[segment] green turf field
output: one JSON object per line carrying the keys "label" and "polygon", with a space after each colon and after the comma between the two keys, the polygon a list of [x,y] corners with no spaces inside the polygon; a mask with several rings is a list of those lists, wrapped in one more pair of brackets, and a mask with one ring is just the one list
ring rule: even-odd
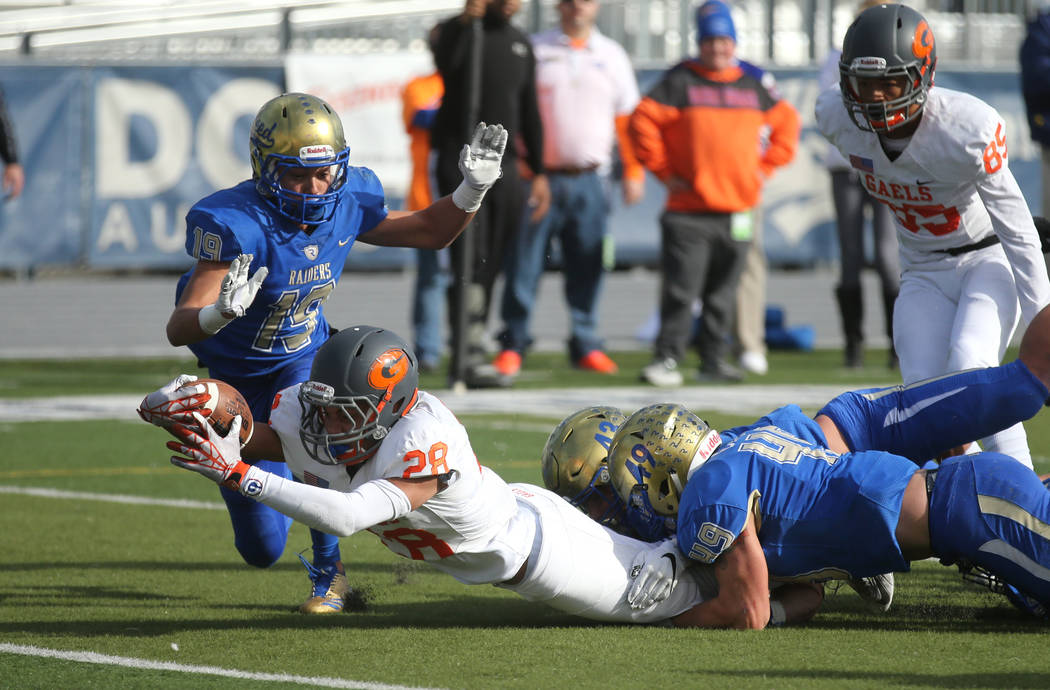
{"label": "green turf field", "polygon": [[[309,681],[328,687],[410,686],[471,688],[710,687],[719,688],[1050,687],[1050,627],[1022,616],[1002,598],[962,581],[953,570],[925,561],[897,579],[896,603],[888,614],[871,613],[848,587],[829,594],[818,617],[806,626],[757,632],[705,631],[599,625],[557,613],[490,586],[467,587],[422,565],[393,556],[369,533],[343,540],[343,558],[364,610],[325,618],[306,618],[291,611],[307,595],[307,578],[294,553],[309,546],[307,529],[294,526],[286,555],[274,568],[262,572],[243,565],[233,549],[228,521],[213,484],[168,464],[164,431],[134,421],[0,422],[0,687],[300,687]],[[188,362],[103,360],[90,362],[0,363],[0,397],[11,398],[60,394],[146,393],[190,366]],[[555,419],[491,413],[463,417],[480,460],[511,481],[539,482],[538,455]],[[877,352],[868,356],[873,366],[859,373],[841,370],[837,351],[809,355],[774,353],[771,375],[748,383],[783,384],[786,403],[793,383],[892,383]],[[522,387],[630,384],[646,357],[629,353],[618,357],[625,373],[607,380],[573,371],[556,355],[533,357]],[[1046,411],[1027,424],[1038,470],[1050,472],[1050,436]],[[698,409],[716,427],[751,421]],[[82,661],[39,656],[74,651]],[[423,384],[437,389],[442,379],[432,375]]]}

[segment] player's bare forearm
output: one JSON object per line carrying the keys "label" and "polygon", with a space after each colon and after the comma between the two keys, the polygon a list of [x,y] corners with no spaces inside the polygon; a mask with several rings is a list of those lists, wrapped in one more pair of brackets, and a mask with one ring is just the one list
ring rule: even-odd
{"label": "player's bare forearm", "polygon": [[463,211],[452,202],[451,195],[439,199],[425,209],[415,212],[391,211],[386,219],[370,231],[359,237],[359,241],[376,246],[395,246],[428,249],[441,249],[450,245],[468,225],[474,214]]}
{"label": "player's bare forearm", "polygon": [[1028,326],[1021,340],[1018,357],[1028,368],[1046,387],[1050,389],[1050,306],[1047,306],[1037,313]]}
{"label": "player's bare forearm", "polygon": [[719,594],[713,599],[703,602],[674,618],[671,622],[680,627],[706,627],[748,629],[764,629],[770,619],[770,611],[767,564],[753,527],[746,527],[731,547],[722,552],[714,564],[715,572],[719,585]]}

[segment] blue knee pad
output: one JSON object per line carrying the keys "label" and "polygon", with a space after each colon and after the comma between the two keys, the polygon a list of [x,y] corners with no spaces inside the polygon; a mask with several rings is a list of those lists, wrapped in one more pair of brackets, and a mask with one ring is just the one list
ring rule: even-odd
{"label": "blue knee pad", "polygon": [[1050,603],[1050,492],[1033,471],[1007,456],[991,452],[946,459],[937,473],[929,510],[931,545],[935,553],[946,563],[967,561],[983,568],[1040,602]]}
{"label": "blue knee pad", "polygon": [[906,457],[919,464],[939,456],[950,449],[985,437],[1032,417],[1039,412],[1047,398],[1047,389],[1022,362],[1016,361],[1004,366],[970,370],[922,381],[909,385],[848,392],[834,398],[818,414],[827,415],[835,422],[852,450],[882,450]]}

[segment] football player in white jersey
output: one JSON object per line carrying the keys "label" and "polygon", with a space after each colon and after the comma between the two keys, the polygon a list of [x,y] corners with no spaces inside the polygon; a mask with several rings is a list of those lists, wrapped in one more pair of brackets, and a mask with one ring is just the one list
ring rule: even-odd
{"label": "football player in white jersey", "polygon": [[[1021,316],[1026,324],[1050,301],[1050,284],[1032,216],[1008,165],[1005,123],[996,110],[972,95],[933,86],[937,55],[933,33],[923,16],[907,6],[891,3],[864,10],[848,29],[843,42],[839,86],[822,92],[816,105],[816,120],[822,133],[858,171],[869,193],[893,212],[898,231],[902,271],[901,289],[894,308],[893,332],[903,380],[908,383],[954,371],[999,364]],[[1023,427],[1019,424],[982,441],[985,449],[1009,455],[1031,467],[1031,457]]]}
{"label": "football player in white jersey", "polygon": [[[530,484],[508,484],[477,460],[463,426],[437,398],[417,389],[417,364],[410,348],[391,331],[359,325],[336,333],[316,354],[309,381],[284,389],[275,401],[268,428],[259,424],[243,451],[245,457],[283,457],[299,482],[288,480],[243,462],[238,440],[239,419],[222,438],[192,406],[200,404],[202,387],[190,382],[180,388],[169,386],[154,393],[175,401],[164,424],[179,439],[167,445],[182,455],[171,458],[174,464],[197,472],[312,527],[343,537],[367,529],[398,555],[426,562],[466,584],[491,583],[557,609],[594,620],[641,623],[666,622],[713,595],[714,576],[696,567],[675,580],[665,600],[637,609],[638,598],[663,596],[639,587],[632,606],[627,597],[638,576],[648,572],[646,564],[675,559],[677,551],[666,542],[651,544],[620,534],[592,520],[557,494]],[[793,620],[807,618],[815,606],[811,594]]]}

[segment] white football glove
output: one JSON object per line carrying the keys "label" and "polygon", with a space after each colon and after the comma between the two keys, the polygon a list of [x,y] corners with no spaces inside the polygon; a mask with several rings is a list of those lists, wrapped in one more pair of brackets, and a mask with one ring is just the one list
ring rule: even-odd
{"label": "white football glove", "polygon": [[249,277],[249,269],[254,256],[250,254],[241,254],[232,261],[229,270],[223,279],[218,297],[215,303],[202,308],[198,313],[198,320],[203,332],[213,335],[235,318],[241,317],[250,306],[268,274],[268,268],[264,266],[258,269],[255,274]]}
{"label": "white football glove", "polygon": [[239,415],[232,420],[228,434],[224,437],[208,423],[205,417],[198,412],[193,412],[191,424],[180,423],[173,426],[170,431],[179,440],[169,441],[166,445],[169,449],[187,457],[171,456],[171,462],[176,466],[196,472],[229,489],[237,491],[251,466],[241,460],[239,437],[242,420]]}
{"label": "white football glove", "polygon": [[683,557],[678,550],[676,538],[672,537],[639,551],[633,561],[630,575],[634,581],[627,595],[628,602],[633,609],[645,609],[667,598],[677,582],[679,560]]}
{"label": "white football glove", "polygon": [[452,195],[453,201],[457,207],[469,214],[477,211],[486,192],[502,175],[501,162],[509,134],[501,125],[487,125],[482,122],[477,125],[470,144],[465,144],[460,153],[459,168],[464,178]]}
{"label": "white football glove", "polygon": [[138,415],[146,422],[162,427],[167,428],[177,423],[189,424],[193,423],[192,412],[201,408],[207,400],[205,385],[190,385],[199,377],[188,374],[182,374],[160,388],[144,397],[137,410]]}

